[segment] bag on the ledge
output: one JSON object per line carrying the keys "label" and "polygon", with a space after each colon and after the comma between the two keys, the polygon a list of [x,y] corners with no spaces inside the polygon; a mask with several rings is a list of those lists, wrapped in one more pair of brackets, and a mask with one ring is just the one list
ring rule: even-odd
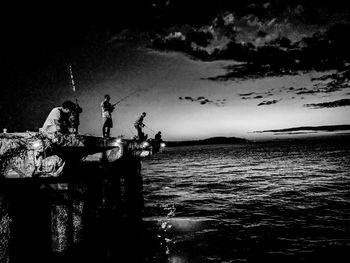
{"label": "bag on the ledge", "polygon": [[7,178],[20,178],[38,176],[48,177],[51,176],[55,177],[61,174],[64,166],[64,163],[61,158],[55,155],[44,158],[43,156],[44,148],[47,141],[44,142],[41,138],[31,134],[26,134],[25,136],[21,136],[13,135],[15,136],[4,135],[0,136],[0,176],[3,176]]}

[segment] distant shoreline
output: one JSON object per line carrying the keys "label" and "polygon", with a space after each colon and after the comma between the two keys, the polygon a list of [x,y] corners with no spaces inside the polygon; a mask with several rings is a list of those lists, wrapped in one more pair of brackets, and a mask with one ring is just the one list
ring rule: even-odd
{"label": "distant shoreline", "polygon": [[211,137],[206,139],[198,140],[174,141],[164,141],[167,147],[187,146],[204,145],[209,145],[232,144],[244,144],[251,143],[249,144],[261,143],[265,143],[288,142],[323,142],[327,141],[332,142],[350,142],[350,134],[338,134],[336,135],[322,135],[309,137],[279,138],[274,138],[262,140],[249,140],[241,138],[233,137]]}
{"label": "distant shoreline", "polygon": [[178,141],[165,141],[167,147],[185,146],[200,145],[206,145],[225,144],[235,144],[248,143],[252,143],[249,140],[240,138],[232,137],[213,137],[209,138],[200,140],[196,140]]}

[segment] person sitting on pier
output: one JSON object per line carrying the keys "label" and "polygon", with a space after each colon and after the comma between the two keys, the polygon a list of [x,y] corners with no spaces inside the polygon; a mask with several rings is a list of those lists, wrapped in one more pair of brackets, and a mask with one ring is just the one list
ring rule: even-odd
{"label": "person sitting on pier", "polygon": [[68,117],[71,112],[75,109],[75,104],[71,101],[64,101],[61,107],[56,107],[52,109],[43,125],[41,129],[41,131],[47,135],[51,136],[55,136],[59,134],[64,134],[68,133]]}
{"label": "person sitting on pier", "polygon": [[110,102],[110,95],[106,94],[104,97],[104,99],[101,103],[102,114],[103,122],[102,133],[104,138],[109,138],[110,136],[110,128],[112,128],[113,127],[112,114],[114,107]]}
{"label": "person sitting on pier", "polygon": [[136,128],[138,135],[138,137],[140,141],[144,140],[144,132],[143,134],[142,129],[145,125],[143,124],[143,120],[146,115],[146,112],[143,112],[139,118],[138,118],[134,124],[135,129]]}
{"label": "person sitting on pier", "polygon": [[80,124],[79,117],[80,113],[82,113],[83,109],[79,106],[78,101],[76,98],[75,108],[70,114],[68,118],[68,129],[70,134],[78,134],[78,128]]}

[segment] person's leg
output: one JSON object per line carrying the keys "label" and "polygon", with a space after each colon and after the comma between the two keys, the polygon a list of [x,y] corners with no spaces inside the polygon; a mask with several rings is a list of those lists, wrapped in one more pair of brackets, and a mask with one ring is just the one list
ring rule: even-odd
{"label": "person's leg", "polygon": [[138,126],[134,125],[135,128],[137,132],[137,136],[139,136],[139,131]]}
{"label": "person's leg", "polygon": [[138,136],[139,140],[142,140],[143,135],[142,132],[141,128],[139,125],[137,128]]}
{"label": "person's leg", "polygon": [[107,125],[107,121],[108,120],[104,119],[102,130],[103,137],[106,137],[107,131],[106,132],[107,127],[106,123]]}

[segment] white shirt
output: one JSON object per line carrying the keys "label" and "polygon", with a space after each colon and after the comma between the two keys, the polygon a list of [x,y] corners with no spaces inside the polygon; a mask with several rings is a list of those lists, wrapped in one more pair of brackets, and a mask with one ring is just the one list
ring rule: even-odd
{"label": "white shirt", "polygon": [[111,118],[111,110],[112,106],[109,102],[105,101],[103,101],[101,102],[102,116],[104,118]]}
{"label": "white shirt", "polygon": [[56,107],[52,109],[42,127],[42,130],[47,133],[54,133],[58,131],[61,131],[62,120],[63,116],[62,107]]}

